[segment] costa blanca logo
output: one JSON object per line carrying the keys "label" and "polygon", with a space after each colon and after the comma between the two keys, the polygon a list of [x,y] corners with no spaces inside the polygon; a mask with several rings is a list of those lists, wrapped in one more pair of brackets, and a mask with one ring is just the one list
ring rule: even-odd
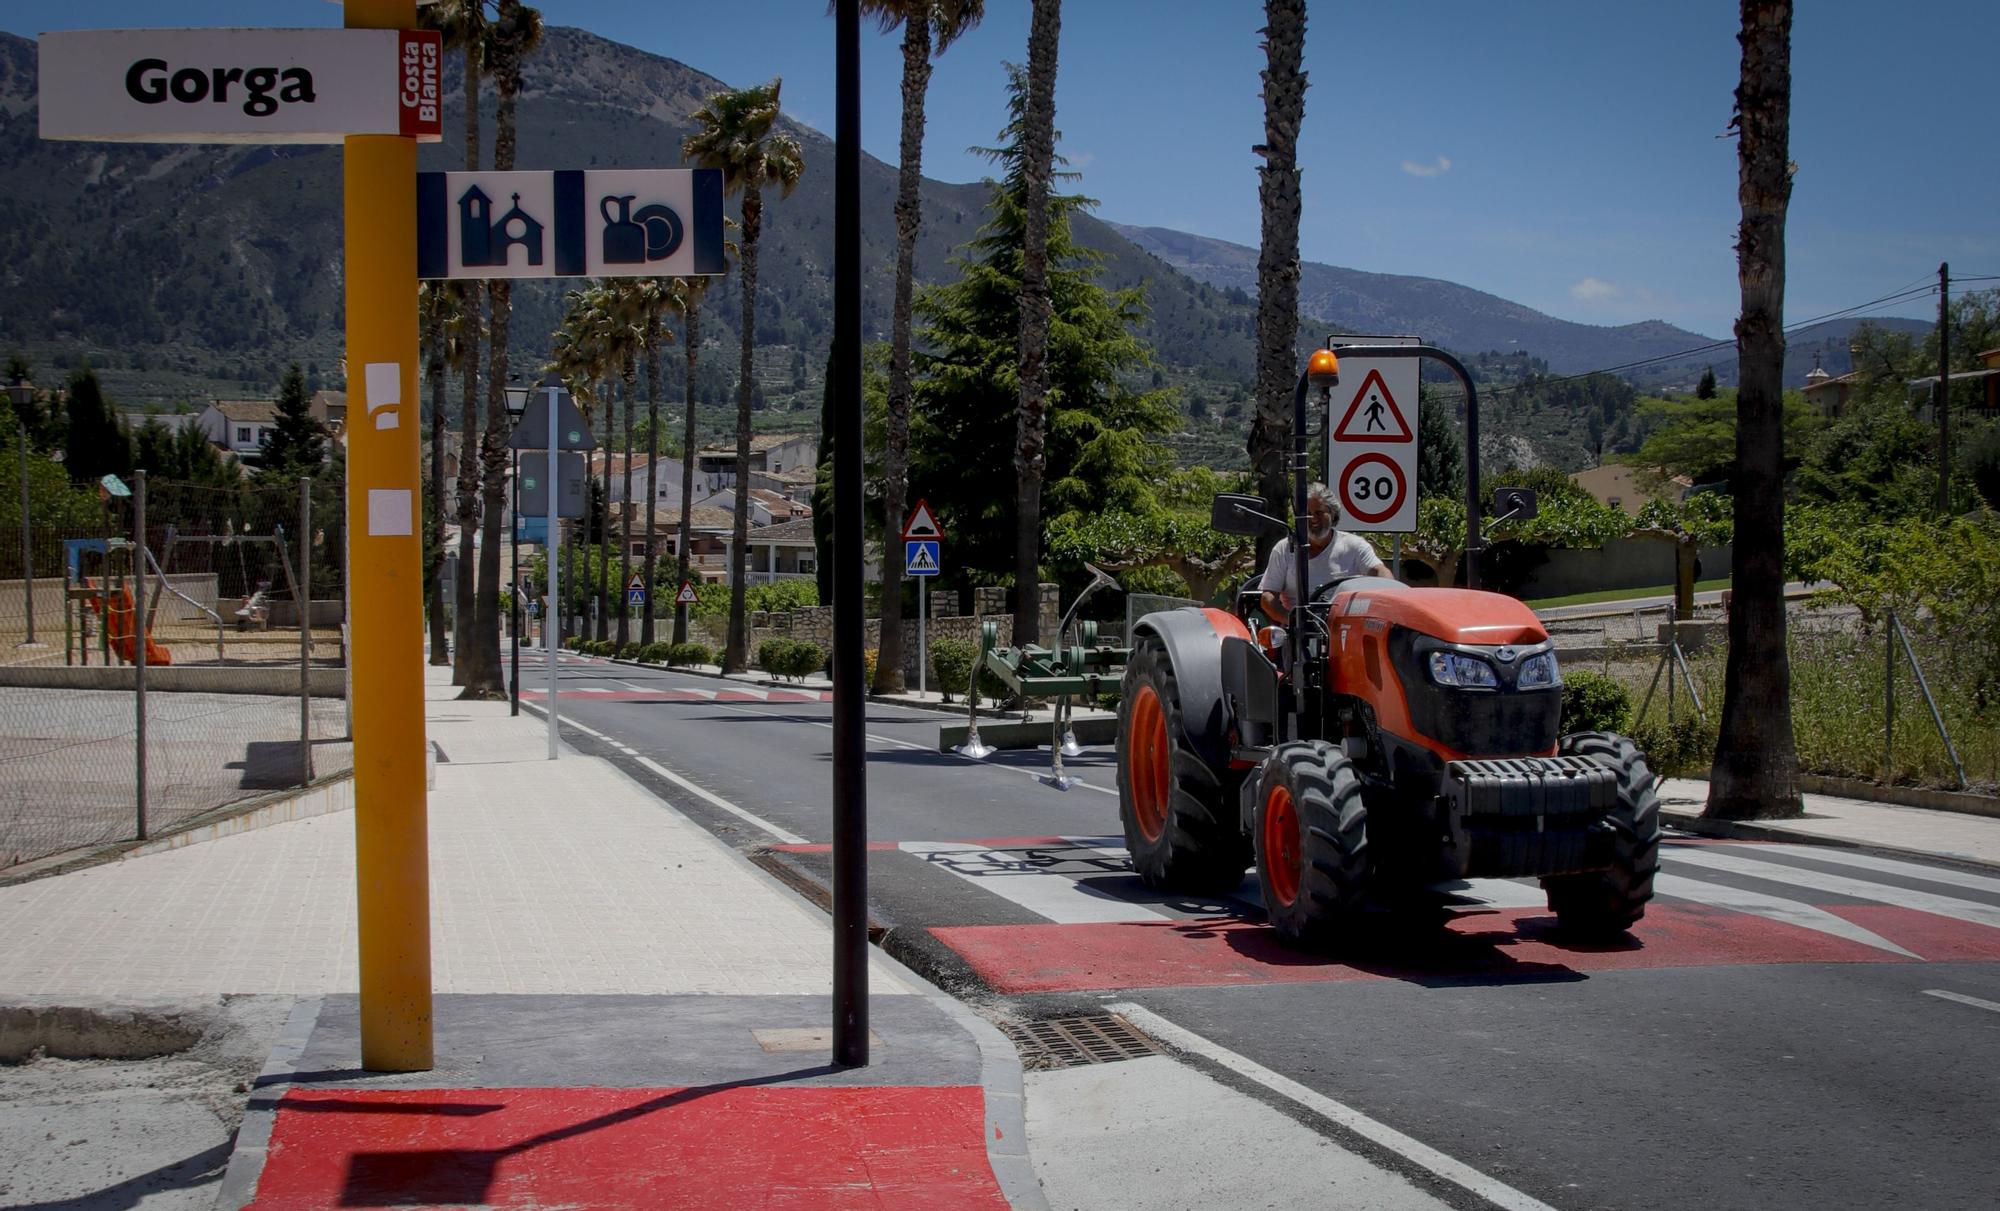
{"label": "costa blanca logo", "polygon": [[132,62],[125,75],[125,91],[135,100],[148,105],[166,104],[169,100],[185,104],[241,104],[242,113],[254,117],[265,117],[276,113],[282,104],[311,104],[317,100],[312,73],[305,68],[247,67],[173,67],[166,59],[146,58]]}
{"label": "costa blanca logo", "polygon": [[[425,127],[435,126],[439,121],[440,73],[440,41],[437,36],[405,32],[401,46],[401,88],[399,98],[406,128],[412,124]],[[415,134],[414,129],[404,133]]]}

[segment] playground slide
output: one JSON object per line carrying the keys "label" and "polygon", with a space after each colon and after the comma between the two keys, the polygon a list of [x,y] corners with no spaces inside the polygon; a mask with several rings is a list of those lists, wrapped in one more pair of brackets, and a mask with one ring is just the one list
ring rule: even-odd
{"label": "playground slide", "polygon": [[[119,588],[111,593],[106,614],[106,638],[111,649],[128,664],[136,664],[136,651],[133,634],[135,629],[133,623],[135,608],[134,598],[129,588]],[[170,651],[153,640],[149,633],[145,638],[146,661],[149,666],[166,666],[172,663]],[[95,612],[106,599],[101,595],[88,603]]]}

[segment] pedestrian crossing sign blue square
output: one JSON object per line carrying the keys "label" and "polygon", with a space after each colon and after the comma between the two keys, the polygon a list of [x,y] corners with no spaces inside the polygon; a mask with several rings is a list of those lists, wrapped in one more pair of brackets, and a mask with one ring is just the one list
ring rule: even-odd
{"label": "pedestrian crossing sign blue square", "polygon": [[915,577],[938,576],[941,569],[941,541],[934,539],[919,539],[905,541],[906,574]]}

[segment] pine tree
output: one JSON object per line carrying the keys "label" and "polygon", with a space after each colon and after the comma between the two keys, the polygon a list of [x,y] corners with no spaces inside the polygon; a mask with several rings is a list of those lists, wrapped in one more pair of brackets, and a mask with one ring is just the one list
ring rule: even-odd
{"label": "pine tree", "polygon": [[1717,398],[1717,381],[1712,367],[1707,367],[1698,383],[1695,393],[1696,398],[1705,400]]}
{"label": "pine tree", "polygon": [[1423,398],[1420,404],[1418,430],[1419,452],[1418,478],[1420,499],[1434,495],[1457,500],[1464,492],[1464,469],[1461,436],[1451,417],[1452,405],[1434,398]]}
{"label": "pine tree", "polygon": [[95,483],[106,473],[128,478],[133,468],[133,454],[130,434],[104,397],[94,370],[86,363],[71,377],[66,412],[68,423],[64,444],[64,465],[72,481],[78,483]]}
{"label": "pine tree", "polygon": [[[920,293],[911,453],[911,480],[924,484],[954,551],[954,564],[976,583],[1002,583],[1014,572],[1019,320],[1026,195],[1019,121],[1024,75],[1013,68],[1016,121],[1005,133],[1010,142],[988,153],[1006,172],[990,183],[989,219],[957,261],[958,279]],[[1050,526],[1075,512],[1144,511],[1171,465],[1171,454],[1154,439],[1180,423],[1170,390],[1137,392],[1124,385],[1151,368],[1150,350],[1136,333],[1146,314],[1143,288],[1111,290],[1099,285],[1100,256],[1075,242],[1069,218],[1094,203],[1081,195],[1050,194],[1047,245],[1051,310],[1046,459],[1040,517]]]}
{"label": "pine tree", "polygon": [[277,416],[261,457],[261,477],[272,480],[294,479],[318,474],[325,457],[324,430],[311,413],[303,372],[295,362],[282,377],[276,406]]}

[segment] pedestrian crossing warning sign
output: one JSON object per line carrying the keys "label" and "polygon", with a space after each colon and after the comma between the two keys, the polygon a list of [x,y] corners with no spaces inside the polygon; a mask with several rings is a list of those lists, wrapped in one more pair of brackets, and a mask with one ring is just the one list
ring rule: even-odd
{"label": "pedestrian crossing warning sign", "polygon": [[906,574],[913,576],[934,576],[940,573],[940,542],[934,539],[924,540],[906,540]]}
{"label": "pedestrian crossing warning sign", "polygon": [[1341,442],[1409,443],[1415,439],[1412,429],[1378,370],[1371,367],[1334,432],[1334,440]]}

